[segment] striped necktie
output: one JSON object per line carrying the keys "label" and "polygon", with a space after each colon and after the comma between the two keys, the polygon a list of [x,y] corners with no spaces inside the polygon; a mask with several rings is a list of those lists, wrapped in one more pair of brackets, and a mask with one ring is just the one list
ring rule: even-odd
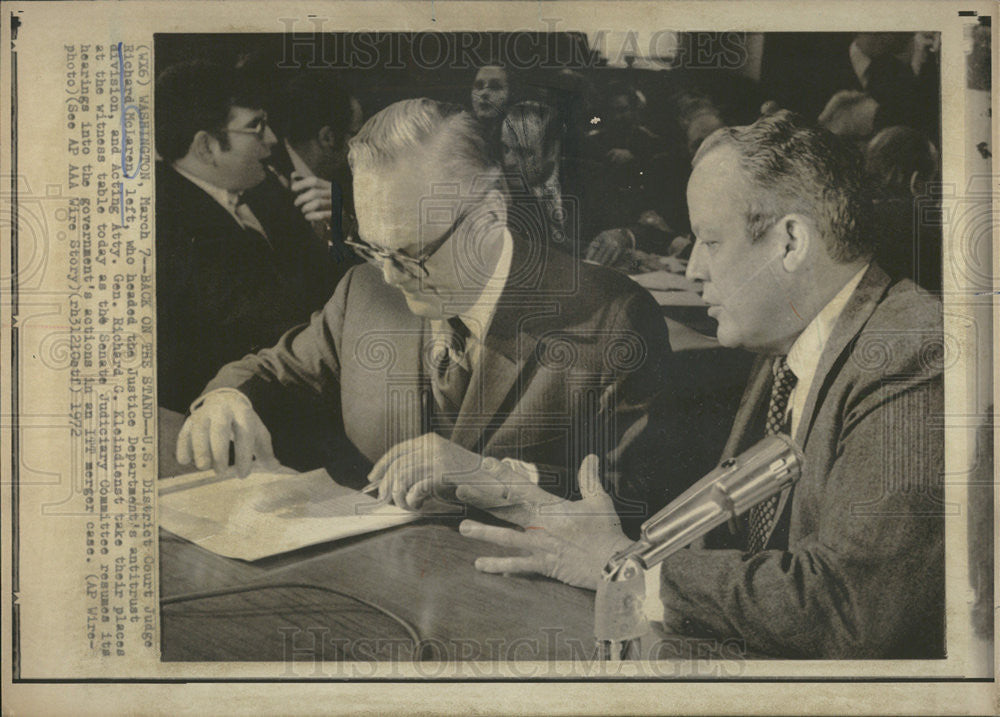
{"label": "striped necktie", "polygon": [[[788,415],[787,409],[789,398],[798,379],[789,367],[785,356],[781,356],[775,361],[772,369],[774,377],[766,422],[766,435],[770,436],[785,432]],[[750,508],[748,525],[748,551],[753,554],[764,549],[767,537],[774,523],[780,498],[780,493]]]}

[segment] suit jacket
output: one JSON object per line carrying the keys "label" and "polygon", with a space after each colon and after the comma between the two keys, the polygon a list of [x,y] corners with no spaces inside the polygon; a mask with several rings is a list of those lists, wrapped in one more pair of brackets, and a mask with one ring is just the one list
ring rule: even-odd
{"label": "suit jacket", "polygon": [[[680,435],[658,423],[659,439],[646,436],[650,398],[666,378],[670,349],[665,323],[652,297],[632,282],[609,269],[582,264],[540,242],[515,241],[511,273],[481,345],[482,350],[452,432],[443,433],[460,446],[483,455],[519,459],[539,466],[541,486],[562,497],[575,494],[575,475],[584,456],[593,452],[605,457],[605,480],[625,520],[637,524],[681,490],[648,478],[655,470],[648,459],[624,478],[631,456],[649,441],[680,441]],[[431,337],[427,321],[410,313],[401,292],[385,284],[378,269],[366,264],[350,270],[323,311],[314,315],[309,323],[285,333],[277,345],[224,367],[205,391],[225,386],[243,390],[263,416],[274,397],[293,386],[321,396],[331,412],[339,414],[343,434],[359,459],[349,467],[360,476],[394,444],[440,427],[422,418],[421,397],[430,393],[421,355],[428,350]]]}
{"label": "suit jacket", "polygon": [[[942,476],[944,439],[938,422],[943,412],[941,304],[907,279],[894,284],[875,263],[867,271],[839,319],[826,346],[794,437],[805,453],[801,479],[781,497],[778,520],[764,551],[751,555],[739,549],[744,537],[715,533],[704,548],[683,549],[662,563],[661,592],[670,630],[740,637],[750,650],[796,657],[859,658],[941,657],[943,653],[944,585]],[[737,455],[763,437],[771,380],[771,358],[760,358],[748,384],[723,458]]]}
{"label": "suit jacket", "polygon": [[267,241],[257,233],[245,230],[214,199],[163,162],[157,163],[157,242],[158,388],[160,405],[184,412],[222,365],[273,343],[289,328],[304,321],[330,297],[336,285],[339,272],[284,189],[272,176],[248,193],[246,201],[268,234]]}

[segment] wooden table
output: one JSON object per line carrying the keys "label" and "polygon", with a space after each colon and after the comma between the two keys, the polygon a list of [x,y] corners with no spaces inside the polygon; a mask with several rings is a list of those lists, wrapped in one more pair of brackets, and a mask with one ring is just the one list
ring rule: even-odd
{"label": "wooden table", "polygon": [[[506,660],[591,659],[593,651],[593,593],[546,579],[489,575],[476,571],[472,563],[476,556],[502,554],[502,549],[460,536],[455,522],[427,521],[251,563],[222,558],[163,530],[161,534],[161,580],[163,596],[163,660],[212,660],[363,659],[366,653],[376,651],[382,659]],[[247,585],[270,586],[250,592],[171,603],[170,596]],[[401,624],[377,610],[335,593],[311,589],[306,585],[340,591],[389,611],[412,627],[420,641],[419,647]],[[374,650],[374,640],[384,641],[383,649]]]}

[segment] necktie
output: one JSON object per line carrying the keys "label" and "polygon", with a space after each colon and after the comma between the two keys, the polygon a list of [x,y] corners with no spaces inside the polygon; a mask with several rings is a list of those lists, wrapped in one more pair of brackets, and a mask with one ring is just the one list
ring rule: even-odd
{"label": "necktie", "polygon": [[471,372],[466,354],[467,342],[470,333],[468,328],[458,317],[451,317],[448,321],[449,330],[446,343],[434,358],[431,383],[435,401],[442,418],[446,419],[445,423],[453,425],[461,407],[469,382]]}
{"label": "necktie", "polygon": [[[781,356],[774,362],[773,369],[774,378],[766,421],[766,435],[773,435],[783,432],[787,417],[787,409],[789,397],[798,379],[789,367],[785,356]],[[777,494],[750,509],[748,525],[748,552],[757,553],[764,548],[767,536],[774,522],[781,494]]]}
{"label": "necktie", "polygon": [[245,229],[256,232],[267,240],[267,234],[263,227],[246,202],[245,198],[241,195],[237,200],[235,207],[235,214]]}

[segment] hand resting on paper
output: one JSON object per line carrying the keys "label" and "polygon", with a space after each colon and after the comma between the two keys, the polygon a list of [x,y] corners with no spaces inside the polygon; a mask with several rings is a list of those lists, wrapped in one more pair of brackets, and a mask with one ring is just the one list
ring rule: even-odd
{"label": "hand resting on paper", "polygon": [[529,483],[509,485],[496,481],[480,481],[459,486],[455,494],[462,501],[521,526],[522,530],[490,526],[467,519],[460,524],[460,532],[465,536],[524,551],[526,555],[510,557],[479,557],[474,566],[484,573],[539,574],[579,587],[596,590],[604,566],[615,553],[633,543],[623,532],[611,498],[601,487],[598,456],[592,454],[585,458],[577,475],[583,499],[576,501],[560,499]]}
{"label": "hand resting on paper", "polygon": [[270,434],[246,398],[234,391],[222,390],[207,394],[201,403],[186,420],[178,435],[176,449],[176,460],[182,464],[194,463],[199,470],[214,468],[220,476],[229,471],[230,442],[234,447],[234,467],[239,477],[246,477],[255,467],[276,468],[280,466],[274,456]]}
{"label": "hand resting on paper", "polygon": [[369,483],[378,484],[380,498],[389,501],[399,507],[418,511],[429,498],[436,498],[446,503],[454,503],[455,487],[468,481],[479,482],[489,473],[488,469],[509,470],[493,458],[487,458],[467,450],[435,433],[427,433],[395,445],[377,462],[368,475]]}

